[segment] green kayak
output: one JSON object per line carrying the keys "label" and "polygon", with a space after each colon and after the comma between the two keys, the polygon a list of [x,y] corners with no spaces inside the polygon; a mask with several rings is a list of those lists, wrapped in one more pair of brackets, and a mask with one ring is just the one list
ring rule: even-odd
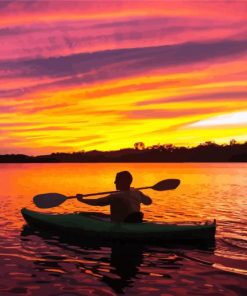
{"label": "green kayak", "polygon": [[69,238],[98,240],[100,239],[113,241],[140,242],[162,243],[175,242],[189,243],[197,241],[209,242],[214,240],[216,228],[216,221],[205,223],[176,224],[152,223],[148,222],[138,223],[111,223],[108,215],[93,212],[87,213],[83,212],[67,214],[49,214],[33,211],[23,208],[21,212],[28,225],[35,228],[41,229],[65,236]]}

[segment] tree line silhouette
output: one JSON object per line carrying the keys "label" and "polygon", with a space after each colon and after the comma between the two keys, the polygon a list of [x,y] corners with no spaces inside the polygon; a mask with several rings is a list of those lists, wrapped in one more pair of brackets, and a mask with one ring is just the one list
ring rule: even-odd
{"label": "tree line silhouette", "polygon": [[146,148],[143,142],[138,142],[134,144],[134,148],[129,148],[112,151],[102,151],[94,150],[86,152],[84,151],[69,153],[52,153],[48,155],[30,156],[22,154],[10,154],[0,155],[0,163],[49,163],[76,162],[86,163],[109,162],[141,162],[145,163],[150,162],[247,162],[247,142],[240,144],[231,139],[230,144],[219,145],[214,142],[210,141],[200,144],[195,147],[177,147],[172,144],[159,144],[147,147]]}

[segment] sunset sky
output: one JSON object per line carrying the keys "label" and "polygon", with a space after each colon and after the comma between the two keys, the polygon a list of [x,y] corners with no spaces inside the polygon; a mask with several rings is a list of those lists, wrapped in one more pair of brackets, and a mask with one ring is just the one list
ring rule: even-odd
{"label": "sunset sky", "polygon": [[162,144],[169,144],[193,146],[206,141],[215,141],[219,143],[228,143],[233,138],[240,142],[247,142],[247,1],[144,1],[102,1],[12,0],[6,1],[0,0],[0,154],[11,153],[21,153],[33,155],[55,152],[69,152],[85,150],[111,150],[130,147],[136,142],[141,141],[147,145]]}

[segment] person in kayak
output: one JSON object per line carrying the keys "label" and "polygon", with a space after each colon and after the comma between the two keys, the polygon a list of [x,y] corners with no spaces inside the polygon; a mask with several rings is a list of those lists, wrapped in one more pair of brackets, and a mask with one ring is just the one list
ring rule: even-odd
{"label": "person in kayak", "polygon": [[123,171],[116,174],[115,182],[116,189],[120,191],[101,198],[95,199],[83,199],[83,194],[77,194],[77,199],[81,202],[89,205],[98,206],[105,206],[110,205],[111,219],[112,222],[121,223],[121,222],[134,223],[141,223],[143,218],[143,214],[140,210],[141,204],[148,205],[152,204],[152,199],[148,196],[143,194],[142,192],[130,187],[133,179],[132,175],[127,171]]}

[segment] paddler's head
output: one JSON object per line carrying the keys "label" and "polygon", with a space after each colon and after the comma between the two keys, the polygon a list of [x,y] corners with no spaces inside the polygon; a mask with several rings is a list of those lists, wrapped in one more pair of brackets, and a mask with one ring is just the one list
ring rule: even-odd
{"label": "paddler's head", "polygon": [[115,183],[117,191],[118,190],[129,190],[133,179],[132,175],[127,171],[121,171],[123,172],[118,172],[116,175]]}

